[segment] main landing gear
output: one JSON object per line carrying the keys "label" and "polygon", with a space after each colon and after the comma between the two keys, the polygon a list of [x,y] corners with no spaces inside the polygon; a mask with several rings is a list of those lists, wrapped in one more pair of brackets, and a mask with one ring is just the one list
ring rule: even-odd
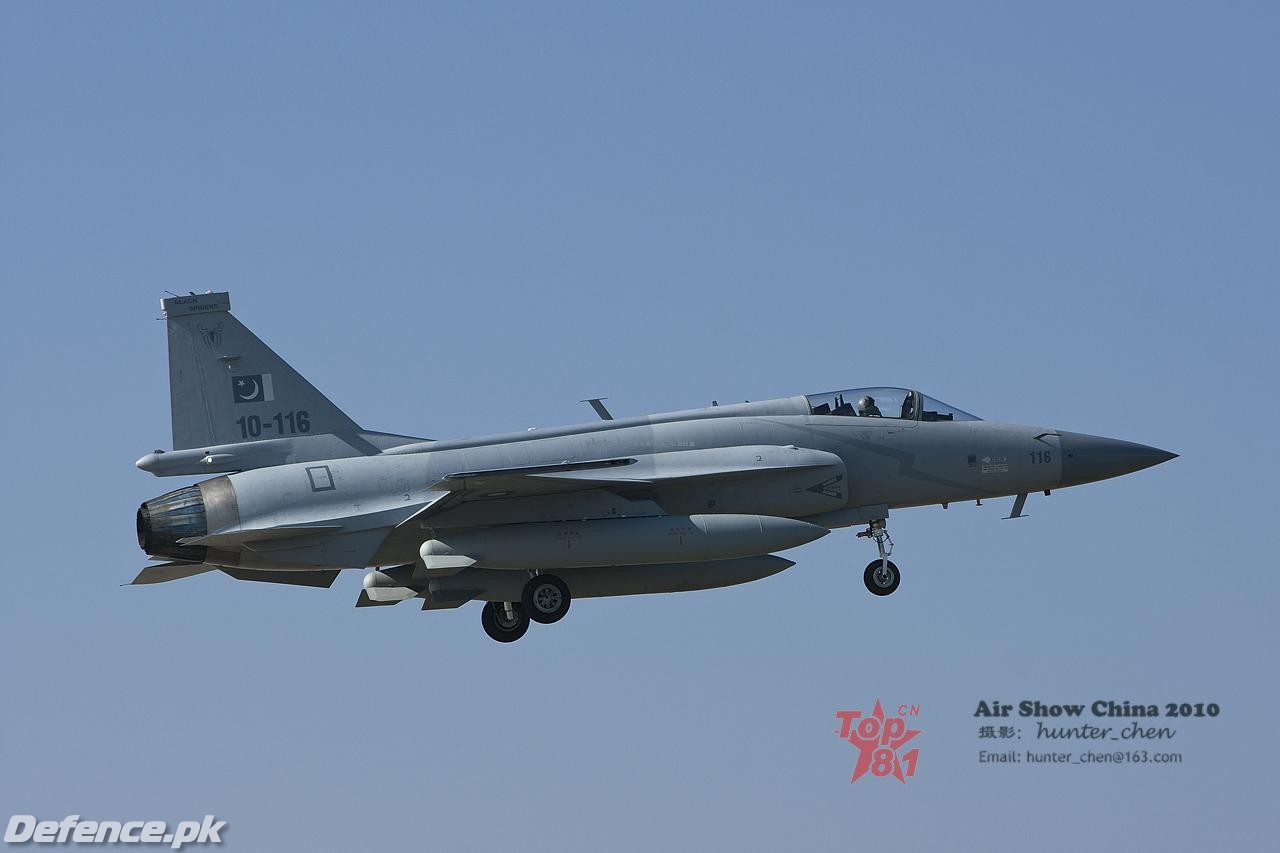
{"label": "main landing gear", "polygon": [[521,604],[531,619],[542,624],[551,624],[557,622],[567,614],[571,601],[570,591],[565,582],[555,575],[540,574],[530,578],[523,588]]}
{"label": "main landing gear", "polygon": [[482,612],[482,625],[489,636],[499,642],[512,642],[522,637],[528,629],[531,620],[543,624],[552,624],[563,618],[568,611],[571,603],[570,590],[563,580],[553,574],[537,574],[530,578],[523,588],[520,602],[487,602]]}
{"label": "main landing gear", "polygon": [[898,588],[901,577],[898,568],[888,557],[892,552],[893,543],[888,533],[885,518],[871,521],[867,529],[857,534],[858,538],[871,538],[876,542],[880,557],[868,564],[864,572],[864,584],[871,593],[880,596],[890,595]]}
{"label": "main landing gear", "polygon": [[510,602],[487,602],[482,611],[482,625],[486,633],[493,639],[499,642],[508,643],[519,639],[527,632],[530,620],[520,603]]}

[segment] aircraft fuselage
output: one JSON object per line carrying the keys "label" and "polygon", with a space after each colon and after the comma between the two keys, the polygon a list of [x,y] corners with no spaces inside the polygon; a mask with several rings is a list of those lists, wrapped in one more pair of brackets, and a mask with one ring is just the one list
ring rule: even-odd
{"label": "aircraft fuselage", "polygon": [[[437,530],[506,524],[702,514],[754,514],[807,520],[831,529],[865,522],[890,510],[1043,491],[1069,485],[1077,454],[1093,445],[1138,449],[1132,459],[1112,450],[1115,466],[1095,465],[1088,481],[1115,476],[1161,460],[1139,452],[1143,446],[1034,427],[983,421],[929,423],[891,419],[804,415],[724,416],[712,408],[708,416],[630,424],[620,421],[462,441],[422,443],[372,456],[296,463],[227,475],[220,507],[210,505],[209,530],[319,524],[326,519],[362,517],[368,520],[359,531],[317,532],[314,543],[293,540],[278,548],[210,546],[207,562],[265,569],[391,565],[414,562],[424,537]],[[800,470],[786,478],[690,478],[690,485],[664,484],[661,489],[581,490],[523,496],[497,490],[435,513],[427,522],[402,524],[405,510],[431,498],[430,486],[451,475],[653,455],[678,463],[700,451],[715,449],[749,467],[763,448],[820,451],[838,458],[840,466]]]}

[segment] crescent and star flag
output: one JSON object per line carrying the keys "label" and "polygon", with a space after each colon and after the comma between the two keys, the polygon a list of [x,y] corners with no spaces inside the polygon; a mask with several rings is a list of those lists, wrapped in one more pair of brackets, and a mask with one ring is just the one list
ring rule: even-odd
{"label": "crescent and star flag", "polygon": [[244,403],[265,402],[274,400],[274,395],[271,374],[249,374],[232,377],[233,396],[236,403]]}

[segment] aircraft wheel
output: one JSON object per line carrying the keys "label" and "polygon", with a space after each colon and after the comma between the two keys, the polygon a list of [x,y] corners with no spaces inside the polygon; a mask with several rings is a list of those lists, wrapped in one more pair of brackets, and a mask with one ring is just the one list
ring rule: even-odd
{"label": "aircraft wheel", "polygon": [[530,621],[520,603],[512,603],[513,614],[509,616],[502,602],[487,602],[482,611],[482,625],[486,633],[493,639],[499,642],[508,643],[519,639],[527,632]]}
{"label": "aircraft wheel", "polygon": [[544,624],[551,624],[560,620],[568,612],[571,601],[570,591],[564,581],[555,575],[541,574],[533,577],[524,586],[521,604],[531,620]]}
{"label": "aircraft wheel", "polygon": [[864,571],[864,583],[869,591],[878,596],[888,596],[898,588],[901,577],[897,566],[891,561],[887,561],[887,571],[882,570],[882,559],[876,559],[869,564]]}

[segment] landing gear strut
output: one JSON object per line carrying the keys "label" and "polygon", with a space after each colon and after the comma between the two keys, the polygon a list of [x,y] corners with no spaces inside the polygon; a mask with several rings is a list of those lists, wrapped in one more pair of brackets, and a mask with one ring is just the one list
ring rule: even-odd
{"label": "landing gear strut", "polygon": [[482,611],[482,625],[486,633],[493,639],[499,642],[508,643],[520,639],[528,630],[530,619],[519,602],[487,602]]}
{"label": "landing gear strut", "polygon": [[892,593],[898,588],[901,578],[898,568],[888,557],[892,552],[893,543],[888,533],[885,519],[878,519],[871,521],[867,529],[857,534],[858,538],[871,538],[876,542],[880,557],[869,564],[864,571],[864,583],[869,591],[878,596],[886,596]]}
{"label": "landing gear strut", "polygon": [[559,621],[568,611],[571,601],[570,591],[566,583],[557,576],[549,574],[535,574],[524,584],[520,602],[487,602],[482,610],[482,625],[486,633],[493,639],[499,642],[508,643],[520,639],[528,630],[531,620],[543,624],[549,624]]}

